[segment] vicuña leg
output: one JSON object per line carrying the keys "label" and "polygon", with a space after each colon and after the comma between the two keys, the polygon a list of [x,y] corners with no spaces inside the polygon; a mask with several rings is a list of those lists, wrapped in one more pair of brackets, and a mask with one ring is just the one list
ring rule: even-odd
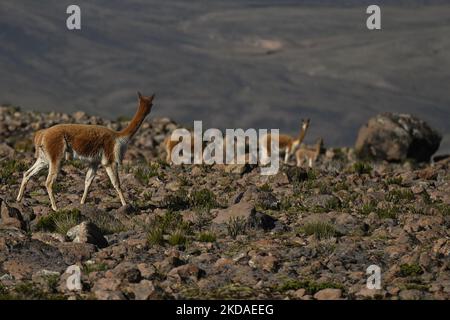
{"label": "vicu\u00f1a leg", "polygon": [[290,148],[288,147],[286,147],[285,151],[285,155],[284,162],[287,163],[288,163],[289,159],[290,152]]}
{"label": "vicu\u00f1a leg", "polygon": [[56,180],[58,173],[60,164],[57,162],[51,161],[49,166],[49,170],[46,182],[46,186],[47,190],[50,200],[53,211],[57,211],[56,201],[55,200],[53,192],[53,185]]}
{"label": "vicu\u00f1a leg", "polygon": [[303,155],[299,156],[297,158],[297,167],[302,167],[303,162],[304,160]]}
{"label": "vicu\u00f1a leg", "polygon": [[125,206],[126,204],[125,200],[120,187],[120,180],[118,174],[118,169],[116,164],[111,164],[113,165],[106,165],[105,168],[108,175],[113,186],[117,192],[119,196],[122,206]]}
{"label": "vicu\u00f1a leg", "polygon": [[36,175],[38,173],[44,168],[48,165],[47,164],[43,159],[39,158],[38,158],[31,168],[24,173],[23,179],[20,188],[19,193],[17,197],[17,201],[21,201],[23,197],[26,185],[32,176]]}
{"label": "vicu\u00f1a leg", "polygon": [[98,166],[96,164],[92,164],[89,168],[86,175],[85,182],[85,187],[83,195],[81,200],[81,204],[84,204],[86,200],[88,192],[88,190],[91,185],[93,180],[94,180]]}

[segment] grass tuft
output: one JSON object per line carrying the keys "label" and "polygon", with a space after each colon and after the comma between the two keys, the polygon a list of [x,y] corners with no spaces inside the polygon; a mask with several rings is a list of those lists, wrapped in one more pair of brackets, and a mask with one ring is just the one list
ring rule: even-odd
{"label": "grass tuft", "polygon": [[343,289],[342,285],[332,282],[317,282],[310,280],[305,280],[289,279],[283,283],[277,288],[279,292],[284,292],[290,290],[305,289],[308,295],[313,295],[317,292],[324,289],[330,288],[339,289]]}
{"label": "grass tuft", "polygon": [[77,225],[82,222],[81,212],[77,209],[73,209],[71,210],[62,210],[50,213],[50,214],[39,219],[36,226],[37,230],[45,231],[50,232],[57,232],[61,234],[65,235],[69,229]]}
{"label": "grass tuft", "polygon": [[318,221],[319,222],[311,222],[304,225],[299,231],[304,234],[308,236],[314,235],[316,239],[320,240],[327,239],[334,237],[337,233],[335,229],[334,225],[330,224],[330,223]]}
{"label": "grass tuft", "polygon": [[241,217],[232,217],[226,224],[228,235],[234,239],[239,235],[244,234],[246,233],[247,227],[247,222],[245,218]]}
{"label": "grass tuft", "polygon": [[211,191],[207,189],[203,189],[196,191],[192,192],[190,199],[191,199],[191,204],[194,208],[203,209],[209,210],[218,206],[218,204],[214,193]]}
{"label": "grass tuft", "polygon": [[422,268],[417,264],[402,264],[400,267],[400,271],[399,273],[401,277],[404,277],[417,276],[421,275],[423,272]]}
{"label": "grass tuft", "polygon": [[209,231],[207,231],[199,233],[198,237],[198,241],[203,242],[215,242],[217,238],[215,234],[214,233]]}
{"label": "grass tuft", "polygon": [[139,180],[143,185],[148,185],[149,182],[151,178],[157,176],[157,177],[161,177],[161,175],[159,169],[159,165],[156,163],[152,163],[148,165],[147,166],[143,165],[138,166],[134,171],[134,175],[138,181]]}
{"label": "grass tuft", "polygon": [[14,175],[16,173],[23,173],[27,168],[27,166],[25,162],[19,160],[13,159],[9,159],[1,162],[0,169],[0,184],[12,184],[16,183],[16,179]]}
{"label": "grass tuft", "polygon": [[361,175],[362,174],[369,174],[372,172],[372,168],[368,163],[362,162],[357,162],[353,164],[353,172]]}

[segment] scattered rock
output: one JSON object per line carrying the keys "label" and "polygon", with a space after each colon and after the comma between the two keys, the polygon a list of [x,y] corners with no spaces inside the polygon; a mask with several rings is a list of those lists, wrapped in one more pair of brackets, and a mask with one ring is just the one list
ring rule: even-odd
{"label": "scattered rock", "polygon": [[101,300],[124,300],[126,299],[122,292],[120,291],[108,291],[96,290],[94,291],[95,297],[96,299]]}
{"label": "scattered rock", "polygon": [[110,270],[110,274],[106,273],[105,276],[115,278],[128,281],[130,283],[137,283],[142,279],[141,274],[136,264],[129,262],[120,262],[111,272]]}
{"label": "scattered rock", "polygon": [[226,209],[218,211],[217,215],[213,222],[219,224],[228,222],[232,218],[243,218],[247,220],[254,216],[256,212],[254,204],[242,201],[234,205],[233,205]]}
{"label": "scattered rock", "polygon": [[0,198],[0,205],[1,209],[0,214],[0,226],[5,226],[14,227],[19,229],[26,230],[27,228],[26,224],[19,210],[15,208],[8,205],[4,200]]}
{"label": "scattered rock", "polygon": [[332,209],[340,204],[340,200],[336,197],[332,195],[326,194],[321,194],[317,195],[314,195],[309,197],[304,200],[304,205],[308,207],[314,208],[331,209]]}
{"label": "scattered rock", "polygon": [[93,288],[94,293],[97,291],[114,291],[118,290],[120,285],[121,285],[121,281],[119,279],[111,278],[103,278],[96,281]]}
{"label": "scattered rock", "polygon": [[237,174],[242,175],[251,171],[256,166],[254,165],[249,164],[245,163],[247,164],[228,164],[218,165],[219,167],[223,169],[224,172],[233,174]]}
{"label": "scattered rock", "polygon": [[157,286],[156,287],[152,281],[144,280],[142,280],[142,281],[136,284],[131,285],[130,287],[133,294],[134,294],[135,300],[151,300],[160,299],[163,297],[163,293],[162,289]]}
{"label": "scattered rock", "polygon": [[246,221],[247,225],[254,228],[261,228],[265,230],[269,230],[275,228],[275,219],[268,215],[260,212],[256,212],[255,208],[253,204],[242,200],[242,201],[229,207],[229,208],[217,211],[217,217],[213,219],[213,223],[219,224],[228,223],[232,219],[240,218]]}
{"label": "scattered rock", "polygon": [[337,300],[341,299],[342,295],[342,290],[340,289],[326,288],[328,289],[323,289],[314,294],[314,298],[317,300]]}
{"label": "scattered rock", "polygon": [[275,257],[271,255],[264,256],[256,255],[249,260],[249,265],[253,268],[258,268],[268,272],[274,272],[277,270],[278,266],[278,259]]}
{"label": "scattered rock", "polygon": [[285,171],[285,172],[290,183],[296,183],[304,181],[308,179],[308,174],[306,170],[302,168],[298,167],[287,167],[287,168]]}
{"label": "scattered rock", "polygon": [[300,289],[296,289],[298,290],[294,291],[293,296],[295,299],[300,299],[304,297],[306,292],[306,290],[302,288]]}
{"label": "scattered rock", "polygon": [[270,192],[260,192],[258,195],[257,201],[258,205],[265,209],[277,210],[278,209],[280,204],[277,198]]}
{"label": "scattered rock", "polygon": [[174,279],[179,282],[185,281],[188,280],[196,281],[205,274],[205,272],[193,264],[187,264],[180,266],[173,269],[167,274],[168,278],[170,278]]}
{"label": "scattered rock", "polygon": [[90,243],[95,245],[100,248],[108,246],[108,242],[103,236],[99,228],[94,224],[90,222],[85,221],[69,230],[66,235],[69,239],[75,243]]}
{"label": "scattered rock", "polygon": [[400,299],[403,300],[419,300],[421,299],[423,295],[422,294],[419,290],[401,290],[399,294]]}

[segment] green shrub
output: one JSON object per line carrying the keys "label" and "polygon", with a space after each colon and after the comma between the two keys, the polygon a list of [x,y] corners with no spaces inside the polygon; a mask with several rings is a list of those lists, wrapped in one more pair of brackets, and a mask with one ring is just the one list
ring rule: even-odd
{"label": "green shrub", "polygon": [[110,234],[119,233],[127,230],[125,226],[122,222],[112,215],[107,213],[102,213],[104,214],[98,214],[88,218],[88,220],[97,226],[103,234]]}
{"label": "green shrub", "polygon": [[157,227],[155,226],[148,231],[147,236],[147,240],[150,245],[162,245],[164,242],[164,235],[163,231],[161,227]]}
{"label": "green shrub", "polygon": [[218,206],[215,195],[213,192],[207,189],[200,189],[202,190],[192,192],[191,197],[191,205],[196,208],[201,208],[209,210]]}
{"label": "green shrub", "polygon": [[336,235],[336,231],[334,225],[331,224],[326,222],[316,221],[318,222],[311,222],[304,225],[300,230],[300,232],[308,236],[313,235],[314,235],[316,239],[321,240],[330,238]]}
{"label": "green shrub", "polygon": [[264,192],[272,192],[273,190],[271,186],[267,183],[264,184],[258,188],[259,191]]}
{"label": "green shrub", "polygon": [[169,210],[173,211],[184,210],[189,208],[190,206],[190,202],[189,200],[187,191],[184,189],[180,189],[174,193],[171,193],[165,196],[162,201],[161,205]]}
{"label": "green shrub", "polygon": [[247,226],[247,222],[245,218],[241,217],[233,217],[229,219],[229,220],[226,224],[228,235],[234,239],[239,235],[241,234],[245,234],[246,232]]}
{"label": "green shrub", "polygon": [[134,175],[138,181],[147,186],[151,178],[156,176],[160,177],[159,169],[159,165],[157,163],[153,163],[146,166],[141,165],[136,168],[134,172]]}
{"label": "green shrub", "polygon": [[402,200],[411,201],[415,200],[415,196],[413,192],[409,189],[395,189],[390,191],[389,191],[385,198],[386,200],[390,202],[397,203],[401,202]]}
{"label": "green shrub", "polygon": [[353,164],[353,172],[359,174],[370,174],[372,171],[372,167],[368,164],[364,162],[357,162]]}
{"label": "green shrub", "polygon": [[65,235],[69,229],[77,225],[82,222],[82,217],[80,211],[77,209],[73,209],[71,210],[62,210],[50,213],[50,214],[39,219],[36,226],[37,230],[45,231],[50,232],[57,232]]}
{"label": "green shrub", "polygon": [[376,212],[377,208],[376,209],[376,205],[374,201],[370,201],[370,202],[363,204],[359,210],[359,213],[365,215],[367,215],[371,213],[372,212]]}
{"label": "green shrub", "polygon": [[317,178],[317,174],[316,170],[312,169],[308,169],[307,174],[307,178],[309,181],[316,180]]}
{"label": "green shrub", "polygon": [[179,229],[169,235],[168,243],[173,246],[185,246],[187,242],[188,239],[187,238],[184,230],[183,229]]}
{"label": "green shrub", "polygon": [[168,243],[172,245],[178,245],[187,244],[188,236],[191,232],[189,223],[183,221],[181,214],[178,212],[168,210],[163,216],[156,216],[146,229],[147,229],[147,240],[150,245],[162,245],[165,243],[164,236],[168,234]]}
{"label": "green shrub", "polygon": [[439,203],[435,205],[437,206],[436,207],[443,216],[449,216],[450,214],[450,205],[443,203]]}
{"label": "green shrub", "polygon": [[203,242],[215,242],[216,240],[216,236],[213,232],[209,232],[208,231],[204,232],[201,232],[198,236],[198,241]]}
{"label": "green shrub", "polygon": [[291,290],[305,289],[307,295],[313,295],[317,292],[324,289],[330,288],[339,289],[343,289],[343,285],[332,282],[317,282],[310,280],[303,280],[289,279],[283,283],[277,288],[279,292],[283,292]]}
{"label": "green shrub", "polygon": [[386,179],[386,184],[389,185],[401,185],[402,183],[402,177],[391,177]]}
{"label": "green shrub", "polygon": [[90,263],[88,264],[84,264],[83,267],[83,273],[88,274],[92,273],[93,272],[105,271],[108,270],[108,266],[104,263]]}
{"label": "green shrub", "polygon": [[16,183],[16,179],[14,175],[15,173],[19,174],[23,174],[23,173],[27,168],[27,166],[25,162],[19,160],[11,159],[6,159],[8,160],[3,160],[0,164],[0,184],[12,184]]}
{"label": "green shrub", "polygon": [[[61,300],[65,299],[63,295],[52,292],[44,292],[41,288],[34,284],[30,282],[23,282],[18,284],[14,287],[12,287],[7,290],[5,290],[4,294],[0,293],[0,299],[17,300]],[[57,283],[54,276],[48,278],[48,286],[50,290],[55,290]]]}
{"label": "green shrub", "polygon": [[404,277],[415,276],[421,275],[423,272],[422,268],[417,264],[402,264],[400,267],[400,276]]}
{"label": "green shrub", "polygon": [[399,208],[395,206],[394,206],[390,208],[377,208],[376,212],[379,218],[384,219],[396,219],[399,213]]}

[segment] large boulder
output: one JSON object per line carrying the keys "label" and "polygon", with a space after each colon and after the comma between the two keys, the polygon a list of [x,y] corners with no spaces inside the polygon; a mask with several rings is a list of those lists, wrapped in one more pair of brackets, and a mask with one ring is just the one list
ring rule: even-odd
{"label": "large boulder", "polygon": [[364,126],[360,128],[355,146],[355,150],[359,157],[364,158],[370,158],[378,160],[385,160],[395,162],[403,161],[408,158],[421,162],[430,160],[431,156],[438,150],[442,137],[439,133],[429,127],[427,123],[411,115],[407,114],[383,113],[372,118]]}

